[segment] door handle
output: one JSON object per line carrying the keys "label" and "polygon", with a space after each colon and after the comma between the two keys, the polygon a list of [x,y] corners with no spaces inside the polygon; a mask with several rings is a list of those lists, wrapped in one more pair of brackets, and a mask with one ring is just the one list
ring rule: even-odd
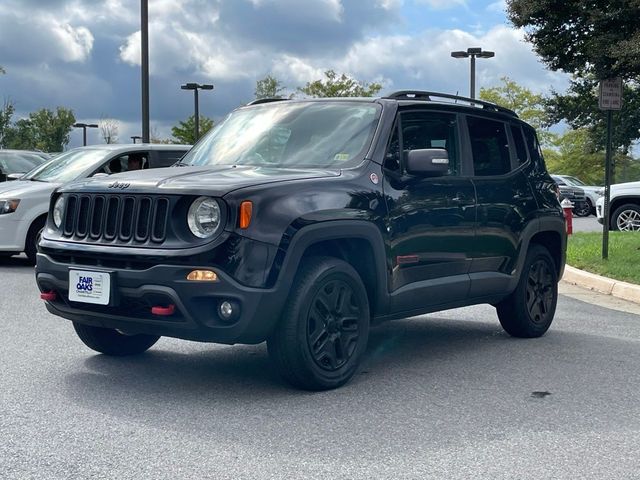
{"label": "door handle", "polygon": [[469,202],[469,197],[459,192],[454,197],[450,199],[451,203],[456,204],[470,203]]}

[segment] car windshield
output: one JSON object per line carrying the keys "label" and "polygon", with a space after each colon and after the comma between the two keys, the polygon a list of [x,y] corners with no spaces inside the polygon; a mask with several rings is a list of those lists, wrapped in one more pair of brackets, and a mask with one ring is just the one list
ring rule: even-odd
{"label": "car windshield", "polygon": [[35,167],[44,163],[45,158],[37,154],[25,153],[12,153],[0,152],[0,170],[6,174],[23,173],[30,171]]}
{"label": "car windshield", "polygon": [[305,168],[318,167],[341,168],[359,163],[371,141],[380,116],[381,107],[377,104],[358,102],[288,102],[284,101],[240,109],[231,113],[184,157],[181,163],[194,166],[219,165],[244,165]]}
{"label": "car windshield", "polygon": [[93,167],[97,167],[101,161],[105,159],[109,153],[109,150],[99,149],[75,149],[62,154],[58,156],[41,166],[33,170],[22,178],[27,180],[61,183],[69,182],[76,179],[86,171]]}
{"label": "car windshield", "polygon": [[586,184],[580,180],[575,177],[567,176],[569,177],[565,177],[567,181],[567,182],[575,186],[585,186]]}

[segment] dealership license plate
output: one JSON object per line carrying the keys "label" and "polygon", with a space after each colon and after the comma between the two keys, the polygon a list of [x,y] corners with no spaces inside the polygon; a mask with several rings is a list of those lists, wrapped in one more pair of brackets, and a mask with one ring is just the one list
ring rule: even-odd
{"label": "dealership license plate", "polygon": [[104,305],[108,305],[110,300],[110,274],[105,272],[99,272],[79,270],[69,270],[69,300],[71,301]]}

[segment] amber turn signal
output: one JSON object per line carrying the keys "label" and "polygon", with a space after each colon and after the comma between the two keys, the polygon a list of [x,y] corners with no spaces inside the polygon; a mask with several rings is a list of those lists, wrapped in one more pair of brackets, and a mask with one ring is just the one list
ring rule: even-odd
{"label": "amber turn signal", "polygon": [[190,281],[207,281],[214,282],[218,281],[218,277],[216,273],[212,271],[208,270],[194,270],[189,273],[186,278]]}
{"label": "amber turn signal", "polygon": [[252,210],[252,201],[243,201],[240,206],[239,225],[240,229],[244,229],[248,228],[251,222]]}

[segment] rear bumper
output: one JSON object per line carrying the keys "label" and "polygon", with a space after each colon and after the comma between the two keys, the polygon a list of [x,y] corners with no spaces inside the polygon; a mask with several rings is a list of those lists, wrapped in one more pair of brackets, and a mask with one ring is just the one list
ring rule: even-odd
{"label": "rear bumper", "polygon": [[[61,263],[45,254],[39,253],[37,257],[36,280],[41,292],[56,291],[56,300],[46,302],[46,307],[51,313],[73,321],[96,326],[119,329],[132,334],[138,333],[173,337],[199,341],[231,344],[236,343],[259,343],[265,340],[274,327],[286,300],[286,294],[273,289],[252,288],[241,285],[225,273],[215,269],[219,279],[217,282],[195,282],[186,280],[187,274],[194,269],[211,267],[195,266],[157,265],[143,270],[117,269]],[[69,268],[109,272],[111,276],[111,287],[110,304],[106,306],[69,301]],[[239,310],[233,321],[224,321],[218,313],[218,306],[225,300],[231,302]],[[152,314],[151,307],[173,305],[176,311],[171,315],[163,316]]]}

